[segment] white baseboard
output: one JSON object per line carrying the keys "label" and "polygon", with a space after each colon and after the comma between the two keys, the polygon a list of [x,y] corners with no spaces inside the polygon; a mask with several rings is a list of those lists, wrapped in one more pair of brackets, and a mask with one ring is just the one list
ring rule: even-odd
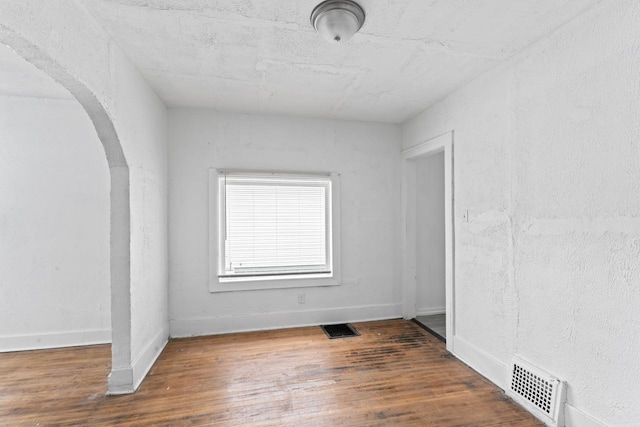
{"label": "white baseboard", "polygon": [[[493,357],[462,338],[454,337],[453,354],[462,361],[499,387],[504,391],[508,385],[507,382],[507,366]],[[606,427],[606,424],[600,421],[580,410],[566,403],[564,409],[565,427]],[[528,409],[524,405],[523,409]]]}
{"label": "white baseboard", "polygon": [[566,427],[606,427],[606,424],[602,423],[591,416],[567,403],[565,406],[565,423]]}
{"label": "white baseboard", "polygon": [[166,324],[147,344],[133,361],[131,368],[125,368],[112,370],[108,379],[108,395],[118,395],[134,393],[139,387],[155,362],[168,342],[169,332]]}
{"label": "white baseboard", "polygon": [[116,395],[129,394],[135,392],[133,385],[133,373],[131,368],[123,368],[117,369],[111,371],[108,377],[108,388],[107,395]]}
{"label": "white baseboard", "polygon": [[184,337],[264,330],[309,326],[332,323],[367,321],[400,318],[402,314],[402,304],[385,304],[380,305],[343,307],[317,310],[280,312],[235,316],[224,316],[199,319],[178,319],[170,321],[170,337]]}
{"label": "white baseboard", "polygon": [[144,348],[137,357],[134,358],[132,369],[133,375],[133,389],[136,390],[140,385],[168,342],[169,334],[168,326],[166,323],[161,330],[156,335]]}
{"label": "white baseboard", "polygon": [[54,333],[18,336],[0,337],[0,352],[6,352],[23,351],[67,347],[82,346],[100,344],[106,344],[111,342],[111,330],[87,330],[85,331],[74,331]]}
{"label": "white baseboard", "polygon": [[462,361],[499,387],[504,391],[507,386],[507,370],[506,365],[462,338],[457,337],[453,337],[453,349],[452,353]]}
{"label": "white baseboard", "polygon": [[443,307],[429,308],[421,308],[423,309],[418,308],[417,311],[417,316],[424,316],[440,314],[444,314],[446,313],[446,309],[443,305]]}

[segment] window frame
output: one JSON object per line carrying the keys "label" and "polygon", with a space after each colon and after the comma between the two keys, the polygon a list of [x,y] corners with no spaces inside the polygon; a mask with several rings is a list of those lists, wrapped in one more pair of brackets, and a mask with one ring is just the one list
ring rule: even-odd
{"label": "window frame", "polygon": [[[209,173],[209,267],[209,292],[243,291],[250,290],[292,288],[330,286],[340,285],[341,280],[340,249],[340,177],[338,173],[315,172],[249,170],[222,168],[210,168]],[[328,176],[331,182],[330,217],[329,223],[331,227],[329,246],[331,255],[332,273],[318,273],[287,275],[258,276],[226,278],[220,281],[218,264],[220,259],[219,222],[219,214],[220,204],[218,178],[223,173],[272,174],[307,176]]]}

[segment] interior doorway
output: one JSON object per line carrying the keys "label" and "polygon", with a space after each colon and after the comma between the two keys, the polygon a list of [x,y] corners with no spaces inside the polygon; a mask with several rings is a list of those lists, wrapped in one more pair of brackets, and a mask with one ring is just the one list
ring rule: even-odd
{"label": "interior doorway", "polygon": [[0,240],[0,276],[2,280],[1,299],[7,303],[0,312],[0,352],[6,352],[111,343],[109,255],[109,168],[96,131],[83,108],[70,92],[4,44],[0,44],[0,156],[0,210],[2,218],[2,236]]}
{"label": "interior doorway", "polygon": [[0,25],[0,44],[7,46],[17,55],[55,81],[76,99],[89,117],[104,150],[109,168],[109,270],[111,341],[111,372],[108,378],[108,394],[132,393],[135,389],[131,352],[132,343],[131,326],[131,260],[130,252],[131,232],[130,186],[129,167],[117,133],[110,115],[94,92],[46,51],[10,28]]}
{"label": "interior doorway", "polygon": [[416,281],[416,322],[440,339],[446,342],[445,253],[445,246],[444,151],[419,156],[415,161],[416,171]]}
{"label": "interior doorway", "polygon": [[453,131],[425,142],[403,152],[403,231],[404,260],[403,293],[403,318],[408,319],[415,319],[446,341],[447,349],[453,353],[455,332],[454,275],[454,265],[453,176]]}

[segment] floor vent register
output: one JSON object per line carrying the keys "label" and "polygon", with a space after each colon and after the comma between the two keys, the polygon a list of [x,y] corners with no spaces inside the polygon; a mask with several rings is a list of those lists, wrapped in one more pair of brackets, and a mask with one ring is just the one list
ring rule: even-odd
{"label": "floor vent register", "polygon": [[361,335],[357,331],[352,325],[347,323],[346,324],[322,325],[321,327],[329,339],[352,337]]}
{"label": "floor vent register", "polygon": [[565,392],[566,384],[548,373],[515,356],[510,367],[507,394],[522,405],[548,426],[564,427],[564,413]]}

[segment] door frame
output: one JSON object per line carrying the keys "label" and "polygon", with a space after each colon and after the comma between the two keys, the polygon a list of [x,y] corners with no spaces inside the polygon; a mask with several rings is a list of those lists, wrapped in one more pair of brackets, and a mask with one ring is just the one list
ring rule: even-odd
{"label": "door frame", "polygon": [[444,196],[445,220],[445,275],[446,345],[447,351],[454,352],[455,322],[455,311],[454,256],[455,252],[454,231],[454,190],[453,157],[454,131],[450,131],[402,151],[402,247],[403,253],[402,302],[402,313],[404,319],[413,319],[416,315],[417,280],[416,217],[416,159],[442,152],[444,153],[444,183],[445,187]]}

